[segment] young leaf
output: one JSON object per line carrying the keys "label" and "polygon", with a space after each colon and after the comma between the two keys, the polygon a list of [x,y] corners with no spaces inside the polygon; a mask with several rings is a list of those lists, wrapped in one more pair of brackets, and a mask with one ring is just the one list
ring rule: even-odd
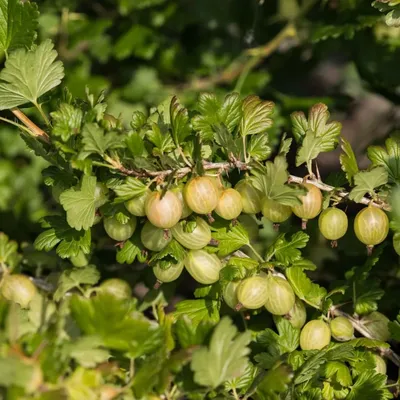
{"label": "young leaf", "polygon": [[238,335],[236,328],[228,317],[224,317],[214,330],[210,343],[209,348],[202,347],[194,352],[192,357],[191,368],[194,373],[194,380],[197,384],[211,388],[216,388],[225,382],[231,379],[242,375],[247,365],[248,361],[247,356],[251,350],[247,347],[251,340],[251,335],[249,331]]}
{"label": "young leaf", "polygon": [[105,347],[112,349],[123,351],[128,351],[133,355],[138,357],[144,354],[149,354],[161,345],[164,337],[161,328],[153,324],[142,316],[139,319],[133,312],[132,302],[127,301],[105,293],[100,293],[89,299],[77,296],[73,296],[70,303],[71,313],[73,318],[82,332],[88,335],[95,336],[102,340]]}
{"label": "young leaf", "polygon": [[274,321],[278,331],[278,334],[270,329],[266,329],[257,335],[257,342],[266,346],[270,354],[276,357],[270,357],[268,362],[274,360],[271,364],[266,364],[262,362],[264,353],[261,353],[255,357],[256,361],[261,362],[261,366],[267,369],[271,368],[274,362],[280,355],[294,351],[299,346],[300,330],[293,327],[291,323],[286,319],[279,316],[275,316]]}
{"label": "young leaf", "polygon": [[175,143],[178,146],[190,135],[191,131],[189,121],[188,113],[187,109],[182,106],[179,102],[176,96],[174,96],[171,101],[170,106],[170,118],[172,131],[172,135]]}
{"label": "young leaf", "polygon": [[238,222],[235,226],[231,227],[222,227],[215,230],[212,234],[213,238],[219,241],[218,250],[218,254],[220,257],[224,257],[246,245],[250,243],[248,234],[246,229]]}
{"label": "young leaf", "polygon": [[324,349],[317,351],[310,351],[311,356],[307,360],[296,372],[294,383],[297,385],[311,380],[316,374],[320,372],[322,366],[326,363],[330,361],[342,361],[340,362],[352,361],[356,359],[356,353],[352,346],[347,343],[339,344],[331,344]]}
{"label": "young leaf", "polygon": [[217,124],[219,125],[214,125],[212,126],[214,134],[214,138],[216,142],[217,143],[225,150],[228,155],[231,153],[235,155],[236,154],[238,154],[238,150],[237,145],[232,135],[224,124]]}
{"label": "young leaf", "polygon": [[77,256],[81,250],[85,254],[89,254],[91,246],[91,230],[82,230],[78,231],[70,227],[65,219],[60,216],[50,216],[44,218],[44,221],[50,229],[43,232],[37,237],[34,243],[36,250],[43,251],[49,251],[58,245],[56,252],[62,258],[67,258],[73,256]]}
{"label": "young leaf", "polygon": [[317,308],[321,307],[322,302],[325,297],[327,293],[326,289],[316,284],[311,281],[300,267],[291,267],[286,269],[285,273],[295,293],[300,299],[313,306]]}
{"label": "young leaf", "polygon": [[173,238],[164,249],[157,253],[150,259],[150,263],[155,263],[157,260],[157,264],[162,268],[168,269],[171,265],[171,263],[175,264],[183,261],[186,255],[186,250],[181,246],[179,242],[174,239]]}
{"label": "young leaf", "polygon": [[64,76],[63,64],[59,61],[54,61],[57,57],[57,53],[53,48],[54,46],[50,40],[46,40],[34,49],[30,51],[23,49],[19,49],[11,53],[5,64],[5,68],[0,73],[0,110],[9,109],[30,102],[36,105],[38,104],[38,99],[44,94],[60,84]]}
{"label": "young leaf", "polygon": [[64,142],[68,141],[71,136],[81,133],[80,132],[83,116],[83,111],[77,108],[76,108],[69,104],[63,103],[58,110],[51,113],[53,124],[52,134],[60,137]]}
{"label": "young leaf", "polygon": [[36,3],[28,2],[23,2],[19,0],[3,0],[0,5],[1,12],[0,21],[0,54],[6,53],[19,48],[30,48],[36,37],[36,31],[38,24],[38,20],[39,14]]}
{"label": "young leaf", "polygon": [[250,95],[244,99],[242,107],[243,114],[241,119],[240,126],[240,132],[241,136],[254,135],[263,133],[272,126],[273,122],[271,118],[269,118],[273,112],[274,103],[269,101],[262,101],[259,97],[254,95]]}
{"label": "young leaf", "polygon": [[[160,154],[163,154],[169,152],[175,148],[173,140],[171,136],[168,131],[161,131],[160,126],[155,123],[152,123],[151,126],[152,129],[147,131],[146,135],[149,141],[153,143]],[[153,151],[154,154],[154,148]]]}
{"label": "young leaf", "polygon": [[299,231],[299,232],[294,233],[289,242],[285,238],[285,233],[279,235],[269,248],[266,255],[266,259],[270,260],[273,256],[279,262],[288,267],[289,265],[294,263],[302,258],[302,255],[300,249],[304,248],[307,244],[309,239],[309,235],[304,232]]}
{"label": "young leaf", "polygon": [[82,177],[81,189],[72,188],[65,191],[60,195],[60,202],[67,214],[67,221],[69,225],[79,231],[82,229],[87,230],[93,225],[95,217],[95,212],[97,208],[104,204],[107,200],[103,194],[99,196],[96,192],[96,177],[92,176],[85,176]]}
{"label": "young leaf", "polygon": [[186,316],[191,320],[194,327],[197,327],[201,322],[215,324],[220,320],[219,309],[220,304],[217,300],[203,299],[197,299],[195,300],[184,300],[177,303],[175,312],[174,313],[175,317]]}
{"label": "young leaf", "polygon": [[317,137],[315,132],[308,130],[302,142],[302,144],[298,151],[296,159],[296,166],[299,166],[306,162],[308,169],[311,170],[311,161],[318,157],[319,154],[322,150],[322,145],[323,141],[321,137]]}
{"label": "young leaf", "polygon": [[373,369],[372,371],[364,372],[359,375],[354,383],[348,396],[346,399],[349,400],[380,399],[379,400],[391,399],[392,395],[389,391],[385,386],[386,384],[387,376],[382,374],[377,374]]}
{"label": "young leaf", "polygon": [[[293,373],[290,367],[286,364],[282,364],[276,366],[268,371],[267,372],[257,387],[257,393],[262,396],[261,399],[278,399],[283,398],[284,394],[288,389],[289,385],[293,378]],[[286,395],[285,399],[289,399]],[[309,397],[307,400],[311,400]]]}
{"label": "young leaf", "polygon": [[57,291],[54,294],[54,301],[60,301],[68,291],[74,288],[80,287],[82,285],[94,285],[98,282],[100,278],[100,274],[97,269],[94,265],[89,265],[85,267],[74,268],[69,270],[64,270],[58,281]]}
{"label": "young leaf", "polygon": [[124,145],[123,141],[118,136],[115,132],[111,132],[105,133],[103,129],[99,127],[96,123],[90,123],[83,126],[82,134],[83,152],[87,155],[94,153],[98,154],[103,156],[107,150],[123,147]]}
{"label": "young leaf", "polygon": [[36,378],[37,374],[36,370],[33,365],[25,362],[20,358],[11,355],[9,356],[2,356],[0,359],[0,386],[6,387],[6,388],[10,387],[15,386],[22,388],[28,388]]}
{"label": "young leaf", "polygon": [[248,153],[251,158],[257,161],[262,161],[268,158],[271,154],[272,150],[268,143],[269,143],[269,137],[267,133],[262,134],[258,135],[252,137],[249,144],[247,148]]}
{"label": "young leaf", "polygon": [[376,167],[368,171],[361,171],[357,173],[354,177],[354,181],[355,187],[350,191],[349,198],[354,201],[358,202],[362,199],[364,195],[368,193],[372,196],[375,194],[374,189],[387,183],[388,181],[388,173],[384,167]]}
{"label": "young leaf", "polygon": [[240,377],[232,379],[226,382],[224,386],[226,391],[235,390],[241,389],[241,394],[248,390],[255,379],[259,371],[260,370],[249,361],[244,372]]}
{"label": "young leaf", "polygon": [[346,139],[342,137],[341,140],[342,141],[341,146],[343,152],[340,156],[340,162],[342,169],[345,173],[348,181],[351,186],[353,183],[353,178],[359,171],[359,170],[356,158],[352,148],[350,144]]}
{"label": "young leaf", "polygon": [[124,200],[128,200],[141,195],[145,193],[147,189],[147,187],[143,182],[136,178],[132,177],[127,177],[124,182],[113,189],[116,194],[120,198]]}
{"label": "young leaf", "polygon": [[213,126],[223,124],[231,136],[234,129],[237,125],[241,116],[241,102],[237,93],[227,94],[222,105],[214,94],[208,93],[201,93],[196,107],[201,114],[197,115],[192,118],[193,129],[200,133],[201,138],[205,141],[213,140],[214,134]]}
{"label": "young leaf", "polygon": [[107,362],[111,355],[107,350],[100,348],[103,346],[103,342],[97,337],[85,336],[87,337],[82,337],[75,341],[71,343],[66,344],[64,348],[65,353],[70,357],[74,359],[78,364],[86,368],[95,368],[97,364]]}
{"label": "young leaf", "polygon": [[293,134],[297,142],[302,144],[297,153],[296,166],[306,163],[311,173],[311,161],[317,157],[320,152],[327,152],[332,150],[336,147],[342,126],[339,122],[335,121],[328,123],[330,115],[328,111],[328,107],[320,102],[309,109],[308,121],[303,112],[296,112],[291,114],[291,118],[293,126]]}
{"label": "young leaf", "polygon": [[337,361],[329,361],[325,366],[325,377],[329,379],[330,378],[336,380],[341,386],[347,387],[352,384],[352,380],[349,369],[344,363]]}
{"label": "young leaf", "polygon": [[118,263],[122,264],[126,263],[127,264],[132,264],[137,258],[141,262],[146,261],[145,250],[141,242],[140,236],[136,231],[133,236],[123,243],[122,248],[118,249],[116,259]]}
{"label": "young leaf", "polygon": [[216,323],[206,320],[199,323],[194,323],[193,320],[183,313],[177,320],[175,324],[175,332],[181,347],[185,349],[194,346],[203,344],[210,331],[211,331],[215,324]]}
{"label": "young leaf", "polygon": [[390,184],[391,183],[400,183],[400,139],[393,137],[389,137],[385,142],[386,149],[382,146],[369,146],[367,151],[368,153],[368,157],[371,161],[374,166],[380,166],[384,167],[387,171]]}
{"label": "young leaf", "polygon": [[20,257],[18,254],[18,244],[14,241],[9,240],[9,237],[2,232],[0,232],[0,264],[3,264],[14,267],[17,261],[19,261]]}
{"label": "young leaf", "polygon": [[302,204],[298,197],[306,192],[305,190],[298,185],[289,185],[287,182],[289,175],[287,171],[287,162],[285,156],[280,155],[274,158],[274,162],[268,161],[263,169],[254,172],[255,176],[251,178],[251,180],[255,188],[261,191],[267,197],[276,201],[281,204],[292,206]]}

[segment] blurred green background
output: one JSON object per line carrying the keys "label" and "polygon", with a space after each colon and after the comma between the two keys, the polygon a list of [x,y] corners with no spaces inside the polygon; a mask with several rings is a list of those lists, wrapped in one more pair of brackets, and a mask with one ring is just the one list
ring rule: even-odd
{"label": "blurred green background", "polygon": [[[237,91],[244,95],[252,93],[276,102],[275,125],[270,131],[271,141],[275,146],[282,132],[290,133],[289,114],[295,110],[306,110],[320,100],[329,105],[333,117],[343,122],[343,134],[351,143],[362,167],[369,165],[364,151],[369,144],[382,142],[390,134],[396,134],[400,124],[399,100],[400,96],[400,28],[386,26],[382,13],[365,0],[217,0],[89,0],[49,0],[37,2],[41,14],[38,40],[51,37],[66,68],[65,85],[74,96],[85,96],[85,85],[96,94],[106,89],[110,113],[121,118],[128,127],[133,110],[147,111],[174,93],[188,107],[194,106],[199,91],[213,91],[222,96],[231,91]],[[43,183],[40,172],[47,164],[29,152],[15,129],[0,125],[0,229],[16,240],[32,242],[41,229],[38,221],[56,206],[47,187]],[[350,232],[337,251],[332,251],[316,232],[315,220],[308,230],[313,233],[307,252],[320,268],[316,277],[328,287],[332,280],[343,277],[344,270],[364,262],[366,253]],[[339,167],[338,150],[320,157],[318,163],[324,180],[336,180]],[[385,249],[380,264],[380,278],[398,276],[398,260],[391,249]],[[360,207],[350,207],[348,213],[353,216]],[[46,101],[56,103],[59,92]],[[306,171],[291,169],[303,176]],[[385,297],[389,307],[393,297]],[[386,286],[393,286],[388,278]],[[298,229],[297,225],[286,229]]]}

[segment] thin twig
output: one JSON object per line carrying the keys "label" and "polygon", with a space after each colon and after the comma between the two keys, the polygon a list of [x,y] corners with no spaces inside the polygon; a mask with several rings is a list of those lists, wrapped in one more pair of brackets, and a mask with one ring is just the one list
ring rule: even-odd
{"label": "thin twig", "polygon": [[[342,316],[347,318],[352,324],[355,330],[356,330],[363,336],[370,339],[375,339],[370,333],[368,329],[363,325],[361,321],[354,318],[350,315],[338,309],[334,308],[331,312],[333,316]],[[400,356],[389,348],[379,348],[380,352],[386,357],[392,361],[397,367],[400,367]]]}
{"label": "thin twig", "polygon": [[42,138],[46,143],[50,143],[50,139],[47,133],[40,128],[32,121],[20,110],[18,108],[14,108],[10,110],[30,131],[34,136]]}
{"label": "thin twig", "polygon": [[[188,167],[184,167],[176,170],[153,171],[143,170],[140,171],[132,170],[126,168],[120,164],[114,162],[113,168],[119,170],[122,174],[130,176],[135,176],[139,178],[156,177],[162,180],[174,172],[177,178],[181,178],[192,172],[192,169]],[[251,166],[244,162],[235,160],[230,162],[223,162],[219,163],[203,161],[203,167],[205,171],[210,170],[229,171],[234,169],[238,169],[243,171],[250,170]],[[335,191],[336,195],[343,199],[347,198],[350,192],[339,190],[338,192],[335,187],[326,184],[316,179],[306,179],[292,175],[289,175],[288,182],[301,183],[309,183],[317,187],[322,191],[331,192]],[[390,206],[384,202],[376,202],[366,197],[364,197],[358,202],[367,205],[371,204],[376,207],[381,208],[387,211],[391,210]]]}
{"label": "thin twig", "polygon": [[273,38],[268,43],[263,46],[246,50],[241,54],[227,67],[221,72],[215,75],[205,78],[195,79],[182,87],[183,91],[189,89],[200,91],[206,90],[218,84],[230,83],[241,75],[243,71],[254,68],[277,49],[285,39],[296,36],[296,31],[294,25],[289,23]]}
{"label": "thin twig", "polygon": [[[308,183],[312,184],[320,189],[320,190],[330,192],[335,191],[335,187],[328,185],[318,180],[314,179],[306,179],[292,175],[289,175],[289,182],[302,183]],[[364,197],[358,202],[367,205],[371,204],[376,207],[381,208],[389,212],[391,209],[389,205],[383,202],[378,203],[373,201],[374,200]],[[344,191],[337,191],[335,194],[342,198],[347,198],[350,192]]]}

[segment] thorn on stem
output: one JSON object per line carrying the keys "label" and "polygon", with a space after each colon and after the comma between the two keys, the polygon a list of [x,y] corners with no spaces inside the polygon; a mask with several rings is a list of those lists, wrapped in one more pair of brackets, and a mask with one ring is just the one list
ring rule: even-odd
{"label": "thorn on stem", "polygon": [[333,248],[337,248],[338,246],[338,244],[336,240],[332,240],[331,243],[331,247]]}
{"label": "thorn on stem", "polygon": [[279,232],[280,224],[278,223],[274,223],[273,225],[273,229],[275,232]]}

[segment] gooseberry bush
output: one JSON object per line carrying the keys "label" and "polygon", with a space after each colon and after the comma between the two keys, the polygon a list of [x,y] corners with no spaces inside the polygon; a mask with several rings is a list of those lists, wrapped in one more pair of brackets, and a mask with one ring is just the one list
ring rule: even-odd
{"label": "gooseberry bush", "polygon": [[[211,93],[201,93],[195,106],[188,111],[175,95],[151,110],[148,116],[136,110],[128,127],[108,112],[105,95],[95,97],[88,88],[84,99],[73,98],[67,90],[60,90],[65,73],[50,40],[36,44],[25,19],[34,18],[37,9],[30,3],[14,3],[19,18],[7,27],[7,40],[0,43],[7,60],[0,74],[0,109],[12,113],[17,120],[1,117],[2,122],[17,126],[23,139],[34,154],[49,164],[41,173],[54,198],[54,211],[42,219],[42,231],[31,247],[0,234],[0,397],[7,399],[148,399],[304,399],[391,399],[399,392],[397,343],[400,339],[400,316],[393,321],[379,311],[378,303],[384,292],[370,274],[384,251],[395,257],[400,254],[400,141],[396,135],[387,139],[385,146],[368,148],[369,168],[361,170],[349,143],[341,135],[341,124],[331,119],[326,104],[313,104],[308,114],[293,112],[290,132],[284,133],[276,150],[270,143],[270,131],[274,125],[274,104],[255,95],[243,96],[233,92],[223,98]],[[311,223],[317,222],[321,238],[338,251],[351,230],[365,248],[364,264],[354,267],[350,265],[342,280],[325,286],[314,282],[318,268],[307,252]],[[341,172],[327,180],[320,177],[317,161],[319,154],[332,151],[341,145]],[[348,220],[347,207],[358,207],[354,221]],[[289,172],[293,153],[300,175]],[[178,287],[185,287],[186,299],[174,297]]]}

